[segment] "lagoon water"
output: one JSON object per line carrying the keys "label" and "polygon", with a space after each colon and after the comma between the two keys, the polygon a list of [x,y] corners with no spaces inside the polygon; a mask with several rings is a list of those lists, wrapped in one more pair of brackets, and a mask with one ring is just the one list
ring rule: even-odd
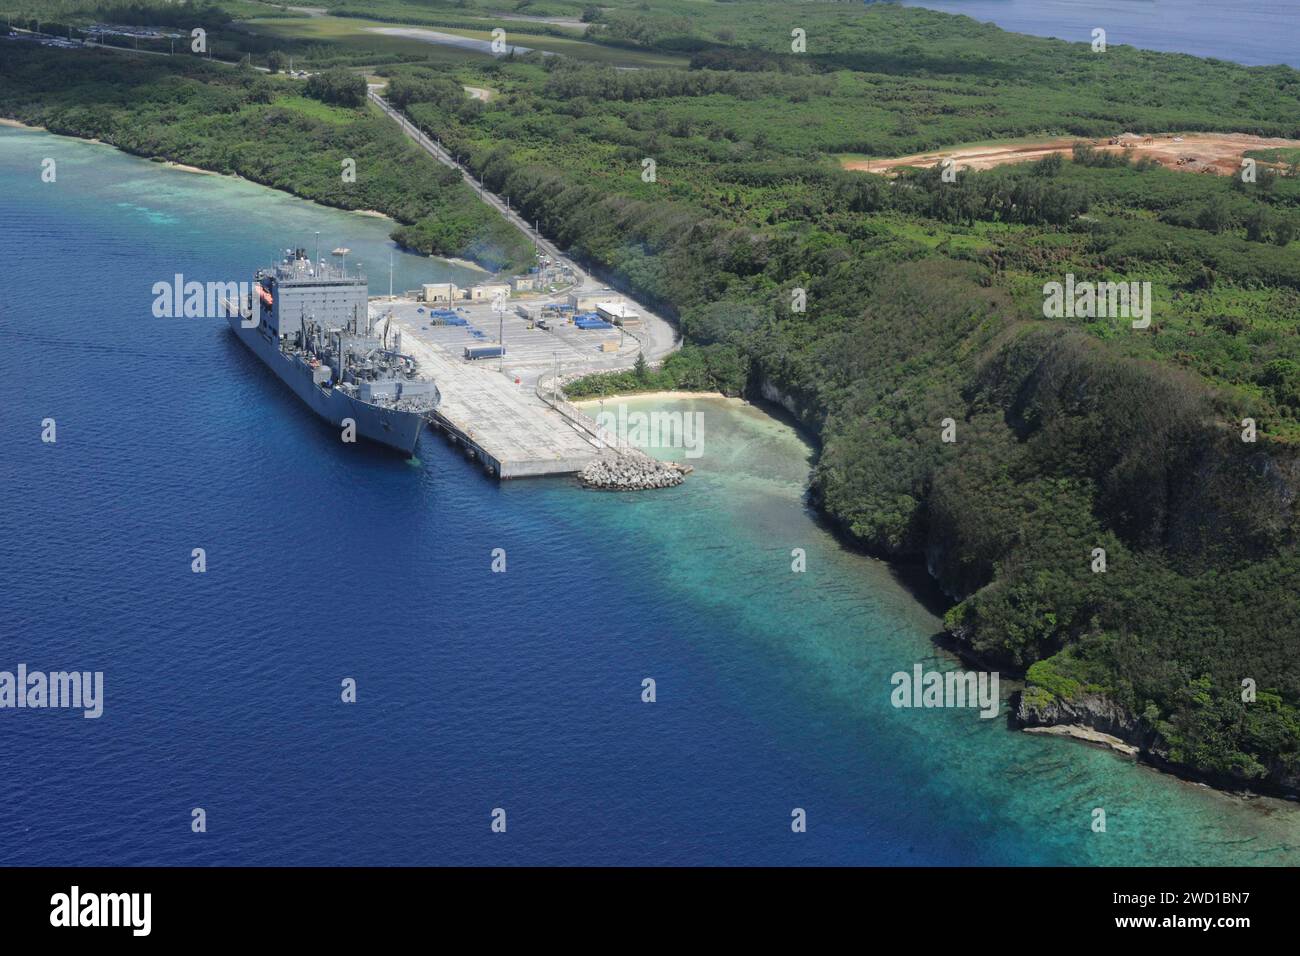
{"label": "lagoon water", "polygon": [[1160,51],[1185,53],[1251,65],[1286,64],[1300,68],[1300,5],[1293,0],[1245,0],[1235,3],[1218,0],[900,0],[903,4],[969,16],[981,22],[991,22],[1008,31],[1091,43],[1093,28],[1105,28],[1108,45],[1128,45]]}
{"label": "lagoon water", "polygon": [[[0,249],[9,277],[0,307],[0,668],[103,670],[106,700],[98,721],[67,711],[0,710],[0,864],[688,864],[1300,863],[1300,814],[1294,804],[1221,795],[1075,743],[1026,735],[963,710],[896,710],[888,703],[893,672],[957,666],[931,642],[940,623],[884,565],[844,550],[816,521],[803,500],[810,451],[789,426],[743,404],[696,398],[673,406],[704,414],[704,454],[684,486],[631,497],[583,491],[568,479],[496,484],[429,432],[415,462],[341,443],[214,320],[153,318],[151,286],[179,272],[197,279],[243,279],[281,245],[349,245],[381,287],[390,249],[384,221],[322,208],[239,181],[163,168],[93,143],[0,129]],[[443,263],[398,253],[396,287],[467,274]],[[791,833],[791,809],[807,810],[808,833]],[[340,681],[358,681],[358,703],[340,702]],[[42,419],[57,420],[57,444],[40,442]],[[492,548],[507,550],[507,573],[490,572]],[[508,832],[492,834],[490,812],[506,808]],[[207,573],[190,572],[194,547],[207,549]],[[791,573],[791,549],[806,549],[808,571]],[[40,162],[57,159],[57,183],[41,182]],[[207,833],[190,832],[194,807],[207,811]],[[644,677],[657,680],[657,702],[640,702]],[[1106,809],[1108,832],[1091,832],[1093,808]]]}

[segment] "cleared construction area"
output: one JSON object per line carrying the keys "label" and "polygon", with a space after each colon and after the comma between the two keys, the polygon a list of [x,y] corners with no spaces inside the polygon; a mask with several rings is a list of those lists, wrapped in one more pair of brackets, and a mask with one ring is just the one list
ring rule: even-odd
{"label": "cleared construction area", "polygon": [[[1024,142],[963,147],[887,159],[846,158],[841,160],[843,168],[878,173],[892,173],[906,167],[928,168],[950,159],[958,169],[983,170],[1006,164],[1034,161],[1052,154],[1070,155],[1076,143],[1088,143],[1099,151],[1121,152],[1134,158],[1148,156],[1168,168],[1181,171],[1206,172],[1230,175],[1240,170],[1242,157],[1249,152],[1276,149],[1297,149],[1300,141],[1243,134],[1210,133],[1162,134],[1126,134],[1098,140],[1077,137],[1059,138],[1037,142]],[[1271,165],[1261,161],[1260,166]]]}

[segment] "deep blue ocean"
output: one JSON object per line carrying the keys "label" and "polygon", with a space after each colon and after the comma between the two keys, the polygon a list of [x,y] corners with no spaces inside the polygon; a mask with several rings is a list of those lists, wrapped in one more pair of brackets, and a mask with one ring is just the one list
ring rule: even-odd
{"label": "deep blue ocean", "polygon": [[1126,45],[1167,52],[1178,52],[1253,65],[1286,64],[1300,68],[1300,3],[1295,0],[1246,0],[1236,3],[1219,0],[901,0],[902,4],[969,16],[981,22],[991,22],[1008,31],[1091,43],[1093,28],[1105,29],[1108,45]]}
{"label": "deep blue ocean", "polygon": [[[104,671],[104,716],[90,721],[73,711],[0,709],[0,864],[760,864],[1295,863],[1300,856],[1300,815],[1292,804],[1219,795],[1079,744],[1023,734],[964,710],[896,710],[888,704],[893,671],[957,666],[931,641],[941,624],[887,566],[841,549],[803,502],[810,451],[791,428],[752,406],[704,398],[675,404],[704,415],[705,454],[680,488],[626,497],[585,491],[566,479],[497,484],[430,432],[414,462],[336,439],[214,319],[155,319],[152,286],[178,273],[201,281],[245,279],[280,246],[348,245],[382,290],[391,248],[384,220],[329,210],[230,178],[191,174],[42,132],[0,129],[0,251],[8,277],[0,311],[0,668]],[[438,261],[397,254],[397,288],[469,273]],[[1093,808],[1107,808],[1108,833],[1091,832]],[[807,550],[808,572],[791,573],[791,549]],[[357,703],[340,701],[342,679],[358,681]],[[207,573],[191,572],[191,549],[206,549]],[[41,159],[57,160],[57,182],[41,182]],[[792,809],[807,810],[808,832],[791,832]],[[207,811],[207,833],[191,833],[192,809]],[[492,549],[506,549],[507,572],[491,573]],[[640,701],[643,677],[657,681],[657,702]],[[506,834],[489,829],[495,807],[507,810]],[[44,418],[56,419],[57,443],[40,441]]]}

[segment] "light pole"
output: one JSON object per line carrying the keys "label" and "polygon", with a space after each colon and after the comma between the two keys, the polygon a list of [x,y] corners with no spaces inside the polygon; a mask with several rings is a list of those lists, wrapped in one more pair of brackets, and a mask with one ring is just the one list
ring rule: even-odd
{"label": "light pole", "polygon": [[499,293],[494,299],[493,311],[497,312],[499,320],[499,327],[498,344],[500,352],[499,355],[499,372],[503,372],[504,358],[505,351],[504,344],[504,327],[505,297]]}

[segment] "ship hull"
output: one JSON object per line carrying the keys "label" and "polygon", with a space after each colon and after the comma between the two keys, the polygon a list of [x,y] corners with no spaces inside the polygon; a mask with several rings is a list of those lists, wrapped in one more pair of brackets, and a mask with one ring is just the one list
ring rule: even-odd
{"label": "ship hull", "polygon": [[362,402],[336,389],[323,389],[312,382],[310,368],[282,353],[275,343],[265,333],[262,326],[246,329],[237,315],[227,315],[228,323],[237,337],[320,417],[342,429],[344,420],[352,419],[358,436],[409,456],[413,456],[426,420],[420,413],[380,407]]}

